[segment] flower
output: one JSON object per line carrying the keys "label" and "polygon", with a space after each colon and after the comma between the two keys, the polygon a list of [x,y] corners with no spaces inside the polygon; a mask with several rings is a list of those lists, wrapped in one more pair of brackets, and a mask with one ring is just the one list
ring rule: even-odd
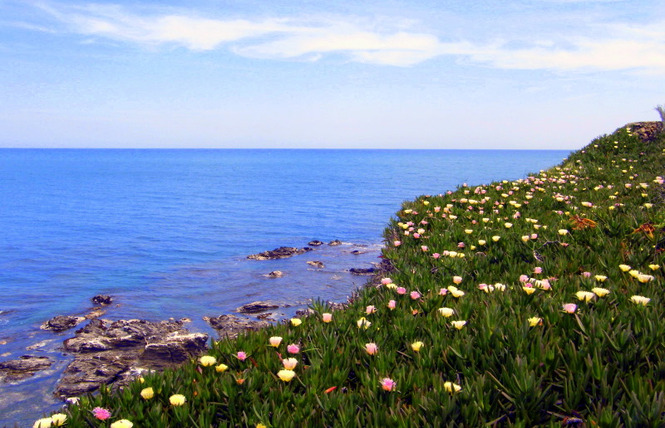
{"label": "flower", "polygon": [[449,317],[453,315],[454,314],[454,310],[451,308],[445,307],[441,307],[443,308],[439,308],[438,310],[441,315],[445,317]]}
{"label": "flower", "polygon": [[416,300],[420,298],[421,297],[420,293],[416,291],[412,291],[410,294],[411,299]]}
{"label": "flower", "polygon": [[638,295],[635,295],[631,296],[630,300],[635,303],[638,304],[645,306],[649,303],[650,300],[651,299],[646,297]]}
{"label": "flower", "polygon": [[273,336],[269,338],[269,342],[270,346],[274,347],[278,347],[281,343],[283,338],[279,336]]}
{"label": "flower", "polygon": [[295,372],[291,370],[285,369],[278,371],[277,375],[282,381],[286,382],[290,382],[293,378],[295,376]]}
{"label": "flower", "polygon": [[366,307],[366,314],[368,314],[368,315],[376,312],[376,307],[374,305],[370,305]]}
{"label": "flower", "polygon": [[577,308],[577,305],[573,303],[567,303],[562,305],[562,308],[564,312],[572,314],[576,312]]}
{"label": "flower", "polygon": [[463,320],[459,320],[455,321],[452,321],[451,323],[456,329],[460,330],[465,326],[467,322]]}
{"label": "flower", "polygon": [[422,347],[425,344],[421,341],[416,341],[411,344],[411,347],[414,352],[419,352]]}
{"label": "flower", "polygon": [[174,406],[179,406],[184,405],[186,401],[186,397],[184,395],[180,394],[175,394],[170,397],[169,398],[169,402]]}
{"label": "flower", "polygon": [[371,323],[372,322],[366,321],[368,320],[364,317],[361,317],[357,322],[357,324],[358,328],[362,328],[367,329],[370,327]]}
{"label": "flower", "polygon": [[292,326],[296,327],[302,324],[302,320],[298,318],[293,318],[289,320]]}
{"label": "flower", "polygon": [[542,318],[538,317],[532,317],[528,318],[529,325],[532,327],[539,325],[542,325]]}
{"label": "flower", "polygon": [[638,281],[642,283],[646,283],[651,281],[654,280],[654,276],[640,273],[637,277]]}
{"label": "flower", "polygon": [[508,222],[504,223],[505,228],[512,228],[513,224]]}
{"label": "flower", "polygon": [[154,396],[154,391],[152,387],[148,387],[143,389],[142,389],[140,393],[141,397],[147,400],[153,398]]}
{"label": "flower", "polygon": [[391,283],[393,282],[391,278],[385,277],[381,279],[381,283],[382,285],[386,285]]}
{"label": "flower", "polygon": [[393,244],[395,247],[399,247],[401,245],[401,241],[397,240],[396,239],[393,243]]}
{"label": "flower", "polygon": [[624,264],[620,264],[619,267],[620,270],[624,272],[627,272],[631,270],[632,269],[631,266]]}
{"label": "flower", "polygon": [[396,305],[396,301],[394,300],[390,300],[387,305],[389,309],[393,310],[394,308],[395,310]]}
{"label": "flower", "polygon": [[64,425],[67,419],[67,415],[62,413],[58,413],[51,415],[51,418],[53,426],[60,426]]}
{"label": "flower", "polygon": [[480,239],[479,241],[478,239],[478,243],[480,246],[484,246],[486,244],[486,240]]}
{"label": "flower", "polygon": [[205,356],[201,356],[199,359],[200,364],[205,367],[210,366],[216,364],[216,359],[214,356],[206,355]]}
{"label": "flower", "polygon": [[394,390],[396,386],[396,382],[391,379],[387,377],[381,380],[380,383],[384,391],[392,391]]}
{"label": "flower", "polygon": [[527,275],[522,274],[519,278],[519,282],[525,283],[529,281],[529,277]]}
{"label": "flower", "polygon": [[444,288],[441,288],[439,292],[439,295],[445,296],[448,292],[448,289]]}
{"label": "flower", "polygon": [[332,320],[332,313],[323,313],[322,316],[322,321],[326,323],[330,323]]}
{"label": "flower", "polygon": [[524,292],[528,295],[529,295],[535,292],[536,289],[530,284],[528,284],[522,287],[522,288]]}
{"label": "flower", "polygon": [[579,291],[575,293],[578,300],[588,302],[592,300],[595,295],[594,293],[586,291]]}
{"label": "flower", "polygon": [[287,352],[293,354],[297,354],[300,350],[299,346],[296,344],[291,344],[287,346]]}
{"label": "flower", "polygon": [[448,392],[452,394],[453,393],[459,392],[462,389],[460,385],[454,383],[449,381],[446,381],[444,384],[444,389]]}
{"label": "flower", "polygon": [[559,235],[563,236],[568,234],[570,232],[566,229],[559,229],[558,232]]}
{"label": "flower", "polygon": [[38,420],[33,424],[33,428],[50,428],[52,425],[52,420],[49,416],[49,418],[43,418]]}
{"label": "flower", "polygon": [[99,420],[106,420],[110,418],[112,413],[108,410],[104,408],[99,407],[95,407],[92,411],[93,416]]}
{"label": "flower", "polygon": [[406,289],[403,287],[397,287],[396,292],[401,295],[407,294],[406,293]]}
{"label": "flower", "polygon": [[497,235],[495,235],[491,237],[492,241],[497,242],[501,239],[501,237]]}
{"label": "flower", "polygon": [[298,362],[295,358],[285,358],[287,359],[283,359],[282,362],[284,369],[289,370],[293,370],[296,366]]}
{"label": "flower", "polygon": [[268,428],[265,424],[261,423],[258,423],[255,428]]}
{"label": "flower", "polygon": [[215,367],[217,368],[215,368],[218,373],[221,373],[227,370],[228,368],[229,367],[225,364],[220,364]]}
{"label": "flower", "polygon": [[660,269],[660,265],[656,264],[649,264],[648,266],[650,269],[655,271],[656,270]]}
{"label": "flower", "polygon": [[607,289],[606,288],[596,287],[591,289],[591,291],[599,297],[603,297],[611,292]]}
{"label": "flower", "polygon": [[236,356],[239,360],[243,361],[247,358],[247,354],[245,352],[241,351],[240,351],[238,352],[237,352]]}
{"label": "flower", "polygon": [[460,276],[453,276],[453,278],[452,279],[455,284],[460,284],[462,282],[463,278]]}
{"label": "flower", "polygon": [[587,278],[591,277],[591,273],[587,271],[583,272],[582,271],[581,275],[586,278]]}
{"label": "flower", "polygon": [[134,424],[130,421],[126,419],[122,419],[115,422],[110,425],[110,428],[132,428]]}
{"label": "flower", "polygon": [[604,282],[607,278],[607,276],[603,275],[595,275],[594,277],[596,281],[600,282]]}
{"label": "flower", "polygon": [[541,274],[543,270],[542,271],[542,267],[534,267],[534,271],[533,269],[534,274]]}
{"label": "flower", "polygon": [[378,346],[374,343],[369,343],[365,344],[365,351],[370,355],[375,355],[378,351]]}

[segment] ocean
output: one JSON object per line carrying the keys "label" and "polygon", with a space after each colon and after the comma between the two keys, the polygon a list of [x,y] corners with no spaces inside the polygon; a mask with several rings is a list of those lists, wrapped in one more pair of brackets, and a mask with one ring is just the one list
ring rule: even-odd
{"label": "ocean", "polygon": [[[64,339],[73,336],[74,330],[57,333],[39,330],[39,325],[56,315],[81,315],[90,311],[95,294],[110,294],[115,300],[103,318],[113,319],[142,318],[152,320],[188,317],[190,330],[214,334],[201,317],[233,313],[238,306],[257,300],[272,300],[290,307],[277,310],[276,317],[288,317],[315,298],[342,302],[368,279],[348,273],[351,267],[366,268],[379,261],[383,230],[403,202],[424,194],[440,194],[464,184],[475,185],[503,179],[517,179],[561,163],[569,151],[460,150],[136,150],[1,149],[0,154],[0,362],[26,355],[48,356],[56,361],[52,368],[20,383],[0,383],[0,426],[32,426],[33,421],[62,404],[50,394],[70,358],[60,348]],[[303,247],[313,240],[344,242],[339,246],[322,245],[310,253],[281,260],[262,261],[248,260],[245,256],[283,246]],[[286,274],[274,280],[264,275],[278,269]],[[310,259],[324,262],[323,270],[308,265]]]}

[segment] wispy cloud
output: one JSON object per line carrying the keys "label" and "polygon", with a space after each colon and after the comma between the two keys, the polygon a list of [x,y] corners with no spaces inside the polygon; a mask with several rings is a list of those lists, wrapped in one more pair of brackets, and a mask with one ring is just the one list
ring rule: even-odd
{"label": "wispy cloud", "polygon": [[154,46],[165,45],[181,46],[191,50],[204,51],[223,48],[242,56],[255,58],[317,60],[329,54],[342,54],[350,61],[372,64],[399,66],[412,66],[440,56],[458,56],[493,68],[510,69],[567,71],[602,70],[625,70],[638,69],[653,73],[665,74],[665,21],[643,26],[620,24],[601,24],[611,36],[602,38],[571,34],[559,40],[543,40],[532,44],[533,35],[498,41],[473,42],[462,40],[445,41],[440,34],[419,30],[414,22],[397,19],[388,24],[364,19],[345,17],[329,17],[314,19],[290,18],[246,19],[225,19],[204,17],[173,11],[165,13],[138,13],[119,6],[93,5],[71,7],[53,6],[42,6],[72,32],[83,35]]}

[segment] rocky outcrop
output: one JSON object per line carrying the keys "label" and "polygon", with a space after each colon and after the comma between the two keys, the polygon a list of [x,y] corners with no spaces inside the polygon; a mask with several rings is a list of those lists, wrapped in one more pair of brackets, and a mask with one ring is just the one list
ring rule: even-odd
{"label": "rocky outcrop", "polygon": [[338,240],[333,240],[328,243],[329,246],[338,246],[343,244],[342,241]]}
{"label": "rocky outcrop", "polygon": [[307,261],[307,264],[319,269],[321,269],[325,267],[324,263],[320,261]]}
{"label": "rocky outcrop", "polygon": [[48,368],[52,365],[53,361],[47,357],[24,355],[18,359],[2,362],[0,362],[0,381],[5,382],[14,382],[22,380],[32,376],[37,372]]}
{"label": "rocky outcrop", "polygon": [[203,318],[212,328],[216,330],[220,338],[235,338],[242,332],[253,330],[258,330],[272,325],[267,321],[263,320],[253,320],[248,318],[231,315],[221,315],[217,317],[205,317]]}
{"label": "rocky outcrop", "polygon": [[313,240],[308,243],[309,246],[320,246],[324,244],[325,243],[319,240]]}
{"label": "rocky outcrop", "polygon": [[280,247],[273,250],[267,251],[260,253],[247,256],[248,259],[259,260],[271,260],[287,258],[292,256],[297,255],[303,254],[313,250],[309,247],[300,248],[292,247]]}
{"label": "rocky outcrop", "polygon": [[185,329],[182,321],[173,320],[157,322],[142,320],[127,320],[111,321],[95,319],[83,328],[77,331],[75,337],[68,339],[64,342],[64,350],[74,355],[74,360],[65,370],[56,388],[56,395],[65,397],[78,395],[98,389],[102,384],[121,383],[131,378],[131,373],[143,370],[159,370],[180,364],[202,353],[207,347],[208,335],[201,333],[190,333]]}
{"label": "rocky outcrop", "polygon": [[111,296],[105,295],[96,295],[91,299],[94,305],[109,305],[111,304],[113,300]]}
{"label": "rocky outcrop", "polygon": [[61,332],[72,328],[83,322],[87,318],[78,316],[56,316],[42,324],[40,327],[43,330],[49,330],[57,332]]}
{"label": "rocky outcrop", "polygon": [[279,305],[271,302],[263,301],[256,301],[239,307],[235,310],[240,313],[249,314],[259,313],[279,308]]}
{"label": "rocky outcrop", "polygon": [[663,127],[663,122],[637,122],[633,123],[630,123],[624,126],[630,133],[638,136],[642,142],[650,142],[655,141],[664,130]]}

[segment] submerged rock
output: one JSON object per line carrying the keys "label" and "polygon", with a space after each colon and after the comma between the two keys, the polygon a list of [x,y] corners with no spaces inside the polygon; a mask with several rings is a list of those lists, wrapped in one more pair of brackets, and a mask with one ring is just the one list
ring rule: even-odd
{"label": "submerged rock", "polygon": [[290,247],[280,247],[273,250],[267,251],[260,253],[247,256],[248,259],[259,260],[271,260],[287,258],[292,256],[297,255],[303,254],[307,252],[312,251],[312,248],[306,247],[302,248]]}
{"label": "submerged rock", "polygon": [[231,315],[221,315],[217,317],[202,317],[212,328],[216,330],[220,338],[234,338],[244,331],[256,330],[267,327],[271,325],[268,321],[260,320],[253,320],[248,318]]}
{"label": "submerged rock", "polygon": [[352,268],[348,270],[350,271],[349,272],[354,275],[372,275],[378,270],[375,268]]}
{"label": "submerged rock", "polygon": [[113,322],[106,320],[95,319],[83,328],[78,330],[74,338],[67,339],[64,343],[64,350],[74,354],[74,360],[65,370],[57,385],[55,394],[64,397],[78,395],[98,389],[102,384],[121,383],[129,380],[132,372],[139,372],[143,369],[158,370],[178,365],[204,352],[207,348],[208,335],[203,333],[191,333],[183,327],[183,322],[174,320],[155,322],[143,320],[121,320]]}
{"label": "submerged rock", "polygon": [[2,362],[0,362],[0,381],[7,382],[13,382],[22,380],[32,376],[37,372],[49,368],[53,362],[50,358],[46,357],[33,356],[29,355],[23,355],[19,359]]}
{"label": "submerged rock", "polygon": [[273,271],[263,276],[265,276],[269,278],[280,278],[284,276],[284,274],[282,271],[276,270],[277,271]]}
{"label": "submerged rock", "polygon": [[307,261],[307,265],[308,264],[312,266],[320,269],[325,267],[324,263],[320,261]]}
{"label": "submerged rock", "polygon": [[279,308],[279,305],[275,304],[271,302],[263,301],[256,301],[239,307],[235,310],[240,313],[250,314],[264,312],[270,310]]}
{"label": "submerged rock", "polygon": [[40,327],[43,330],[49,330],[57,332],[61,332],[67,330],[76,326],[82,322],[86,319],[85,317],[73,316],[56,316],[42,324]]}
{"label": "submerged rock", "polygon": [[333,240],[328,243],[329,246],[338,246],[343,244],[342,241],[338,240]]}
{"label": "submerged rock", "polygon": [[105,295],[96,295],[91,299],[94,305],[109,305],[112,303],[113,299],[111,296]]}

